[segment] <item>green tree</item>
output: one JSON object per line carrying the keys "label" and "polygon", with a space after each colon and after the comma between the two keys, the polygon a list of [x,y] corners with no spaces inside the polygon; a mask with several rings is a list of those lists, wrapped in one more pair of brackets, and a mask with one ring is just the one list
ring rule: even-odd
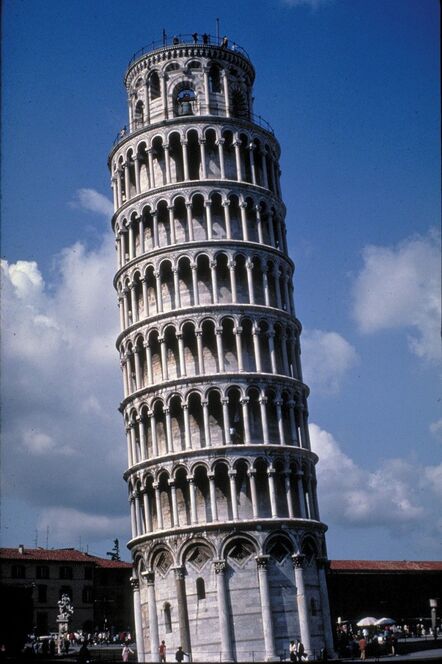
{"label": "green tree", "polygon": [[119,561],[121,560],[120,553],[119,540],[115,538],[113,547],[111,551],[107,552],[106,556],[107,555],[111,557],[109,558],[114,561]]}

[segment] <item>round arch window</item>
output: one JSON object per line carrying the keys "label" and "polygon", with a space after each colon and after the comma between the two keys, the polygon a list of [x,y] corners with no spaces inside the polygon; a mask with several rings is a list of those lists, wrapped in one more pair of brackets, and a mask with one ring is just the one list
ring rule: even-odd
{"label": "round arch window", "polygon": [[196,101],[196,95],[194,91],[190,88],[185,88],[178,93],[176,98],[178,115],[194,115],[194,105]]}

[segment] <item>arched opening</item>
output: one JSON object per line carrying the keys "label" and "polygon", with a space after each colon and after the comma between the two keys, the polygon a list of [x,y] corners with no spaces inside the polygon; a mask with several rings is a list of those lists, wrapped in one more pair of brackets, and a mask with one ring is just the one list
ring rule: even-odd
{"label": "arched opening", "polygon": [[184,87],[182,87],[176,95],[174,103],[175,116],[183,116],[194,115],[196,110],[197,101],[197,97],[195,91],[191,88],[189,83],[184,83]]}
{"label": "arched opening", "polygon": [[184,363],[187,376],[194,376],[202,372],[198,365],[198,354],[195,330],[195,326],[191,321],[184,324],[182,329],[184,352]]}
{"label": "arched opening", "polygon": [[173,182],[180,182],[184,180],[184,175],[183,154],[180,136],[175,132],[169,136],[169,152],[170,158],[171,180]]}
{"label": "arched opening", "polygon": [[143,103],[140,99],[136,104],[134,112],[134,123],[136,128],[143,126],[144,122],[144,105]]}
{"label": "arched opening", "polygon": [[222,253],[216,255],[216,267],[217,289],[217,298],[219,304],[231,303],[232,299],[230,273],[229,263],[227,255]]}
{"label": "arched opening", "polygon": [[224,318],[221,323],[222,331],[223,348],[224,356],[224,368],[226,372],[234,372],[238,371],[238,364],[236,340],[236,335],[234,331],[235,326],[234,321],[230,318]]}
{"label": "arched opening", "polygon": [[196,580],[196,590],[197,600],[200,601],[206,599],[206,595],[205,582],[203,578],[199,576]]}
{"label": "arched opening", "polygon": [[227,393],[228,399],[229,430],[230,441],[233,445],[244,444],[244,425],[241,399],[241,395],[238,388],[230,388]]}
{"label": "arched opening", "polygon": [[174,200],[173,213],[175,228],[175,234],[176,244],[179,245],[189,241],[189,231],[187,221],[187,214],[185,202],[184,198],[180,197]]}

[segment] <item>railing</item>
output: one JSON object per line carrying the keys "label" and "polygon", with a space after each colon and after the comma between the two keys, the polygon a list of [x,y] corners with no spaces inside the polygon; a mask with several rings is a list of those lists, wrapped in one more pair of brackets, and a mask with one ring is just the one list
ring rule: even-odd
{"label": "railing", "polygon": [[[142,120],[137,121],[136,120],[121,128],[113,142],[113,148],[121,141],[128,137],[129,135],[138,130],[148,126],[154,123],[148,123]],[[244,120],[256,124],[266,131],[274,135],[274,131],[271,125],[260,115],[251,114],[247,117],[232,117],[229,119],[238,120]],[[198,115],[189,114],[185,115],[179,115],[173,118],[175,121],[185,117],[191,117],[197,119],[204,117],[204,114],[200,116]],[[227,116],[221,116],[216,114],[213,116],[227,118]]]}
{"label": "railing", "polygon": [[170,46],[189,45],[218,46],[239,53],[250,61],[250,57],[244,48],[224,37],[217,37],[205,33],[201,34],[197,33],[191,34],[181,34],[169,36],[164,33],[162,39],[154,41],[135,52],[128,64],[128,69],[137,60],[145,54],[158,49]]}

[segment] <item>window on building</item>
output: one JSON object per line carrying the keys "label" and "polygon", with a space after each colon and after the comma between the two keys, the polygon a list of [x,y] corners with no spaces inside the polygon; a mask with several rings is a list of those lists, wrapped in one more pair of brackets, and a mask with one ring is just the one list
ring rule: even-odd
{"label": "window on building", "polygon": [[150,94],[151,100],[153,100],[160,97],[160,82],[158,74],[155,72],[153,72],[149,80],[150,90]]}
{"label": "window on building", "polygon": [[200,577],[196,579],[196,588],[197,596],[198,600],[202,600],[206,598],[205,583],[204,579]]}
{"label": "window on building", "polygon": [[171,608],[171,607],[169,603],[165,603],[164,606],[164,614],[165,632],[167,633],[171,633],[172,631]]}
{"label": "window on building", "polygon": [[49,577],[49,567],[45,565],[38,565],[36,569],[36,578],[39,579],[48,579]]}
{"label": "window on building", "polygon": [[59,578],[62,579],[72,579],[73,577],[73,572],[72,567],[68,566],[61,566],[59,570]]}
{"label": "window on building", "polygon": [[212,65],[209,72],[209,77],[211,92],[216,93],[221,92],[221,80],[220,69],[216,65]]}
{"label": "window on building", "polygon": [[47,585],[38,585],[37,588],[38,602],[41,603],[46,603],[47,601]]}
{"label": "window on building", "polygon": [[93,568],[91,567],[86,567],[84,571],[84,579],[87,580],[92,580],[93,578]]}
{"label": "window on building", "polygon": [[25,566],[23,565],[13,565],[11,570],[11,574],[12,578],[18,579],[21,578],[25,578],[26,574]]}
{"label": "window on building", "polygon": [[186,88],[181,90],[178,94],[176,98],[177,106],[177,112],[178,116],[191,115],[195,112],[193,107],[196,100],[196,95],[194,91],[190,88]]}
{"label": "window on building", "polygon": [[91,603],[94,601],[93,598],[93,588],[89,586],[85,586],[83,589],[82,594],[82,599],[83,603]]}

